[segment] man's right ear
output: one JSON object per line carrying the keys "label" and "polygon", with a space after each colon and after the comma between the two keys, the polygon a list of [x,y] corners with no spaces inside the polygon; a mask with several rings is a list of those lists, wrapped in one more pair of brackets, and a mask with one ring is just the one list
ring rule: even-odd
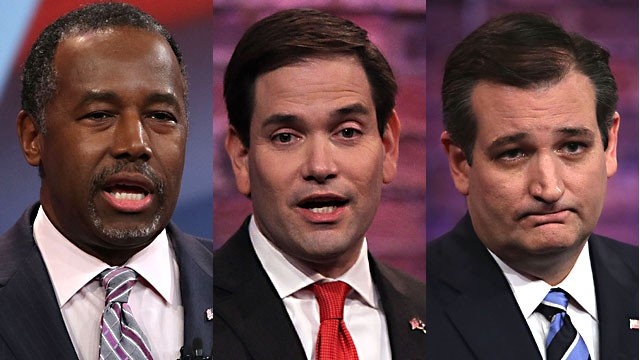
{"label": "man's right ear", "polygon": [[16,125],[17,129],[17,133],[23,153],[27,162],[33,166],[39,166],[41,161],[41,137],[42,135],[35,119],[26,110],[21,110],[18,115]]}
{"label": "man's right ear", "polygon": [[444,131],[441,135],[441,141],[448,158],[449,166],[454,185],[459,192],[464,195],[468,195],[469,187],[469,176],[470,166],[467,158],[462,148],[455,144],[447,131]]}
{"label": "man's right ear", "polygon": [[235,178],[236,186],[239,192],[247,196],[250,196],[251,190],[249,168],[249,150],[242,142],[238,133],[233,126],[229,126],[225,142],[225,148],[230,159]]}

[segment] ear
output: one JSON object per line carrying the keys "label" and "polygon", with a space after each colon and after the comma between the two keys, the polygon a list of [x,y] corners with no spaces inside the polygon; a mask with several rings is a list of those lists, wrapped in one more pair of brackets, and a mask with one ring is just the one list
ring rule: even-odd
{"label": "ear", "polygon": [[24,110],[21,110],[18,115],[16,124],[17,128],[17,133],[22,150],[26,160],[31,166],[39,166],[41,161],[41,140],[42,134],[41,134],[34,118],[29,113]]}
{"label": "ear", "polygon": [[397,164],[399,153],[399,148],[400,122],[397,114],[395,110],[393,110],[390,117],[387,122],[384,133],[382,135],[382,140],[385,152],[383,166],[383,183],[388,184],[395,178],[397,171]]}
{"label": "ear", "polygon": [[233,171],[235,176],[236,186],[239,192],[247,196],[250,196],[250,192],[249,159],[249,149],[244,146],[240,138],[238,133],[233,126],[230,126],[225,140],[225,148],[230,159]]}
{"label": "ear", "polygon": [[605,148],[605,160],[607,175],[609,177],[613,176],[617,170],[617,147],[618,133],[620,122],[620,116],[618,112],[614,112],[613,121],[612,125],[608,131],[608,145],[606,150]]}
{"label": "ear", "polygon": [[444,131],[441,135],[441,142],[443,145],[448,158],[449,166],[454,185],[459,192],[464,195],[468,195],[469,189],[469,175],[470,165],[463,150],[453,142],[448,132]]}

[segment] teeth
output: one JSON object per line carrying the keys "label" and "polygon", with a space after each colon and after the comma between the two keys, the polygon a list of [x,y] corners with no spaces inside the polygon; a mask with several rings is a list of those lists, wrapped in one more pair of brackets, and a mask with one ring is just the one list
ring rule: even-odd
{"label": "teeth", "polygon": [[110,193],[115,199],[120,200],[140,200],[144,199],[145,195],[141,193],[130,193],[112,192]]}
{"label": "teeth", "polygon": [[314,213],[321,214],[331,213],[331,212],[335,211],[337,207],[335,206],[324,206],[326,207],[314,208],[310,208],[309,210]]}

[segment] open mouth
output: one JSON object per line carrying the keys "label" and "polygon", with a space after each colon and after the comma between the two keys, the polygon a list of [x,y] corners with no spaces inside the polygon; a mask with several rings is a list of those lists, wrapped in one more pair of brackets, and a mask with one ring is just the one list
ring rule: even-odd
{"label": "open mouth", "polygon": [[151,203],[153,192],[153,183],[143,176],[135,175],[116,175],[107,181],[103,188],[103,192],[108,203],[117,211],[129,213],[136,212],[140,212],[146,209]]}
{"label": "open mouth", "polygon": [[349,202],[348,199],[335,195],[324,195],[320,196],[310,196],[303,199],[297,206],[308,211],[314,214],[330,214],[335,213],[338,209],[342,208]]}
{"label": "open mouth", "polygon": [[150,193],[142,188],[137,186],[123,185],[119,184],[104,190],[111,196],[117,200],[142,200]]}

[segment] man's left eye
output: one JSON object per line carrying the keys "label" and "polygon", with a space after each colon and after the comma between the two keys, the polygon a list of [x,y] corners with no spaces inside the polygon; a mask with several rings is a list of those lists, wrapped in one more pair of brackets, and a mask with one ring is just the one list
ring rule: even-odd
{"label": "man's left eye", "polygon": [[340,135],[344,138],[352,138],[356,136],[360,133],[357,129],[353,128],[346,128],[341,130],[340,131]]}
{"label": "man's left eye", "polygon": [[152,118],[159,121],[165,121],[163,122],[170,121],[176,121],[176,117],[169,113],[165,112],[155,112],[157,113],[153,113],[149,116]]}

